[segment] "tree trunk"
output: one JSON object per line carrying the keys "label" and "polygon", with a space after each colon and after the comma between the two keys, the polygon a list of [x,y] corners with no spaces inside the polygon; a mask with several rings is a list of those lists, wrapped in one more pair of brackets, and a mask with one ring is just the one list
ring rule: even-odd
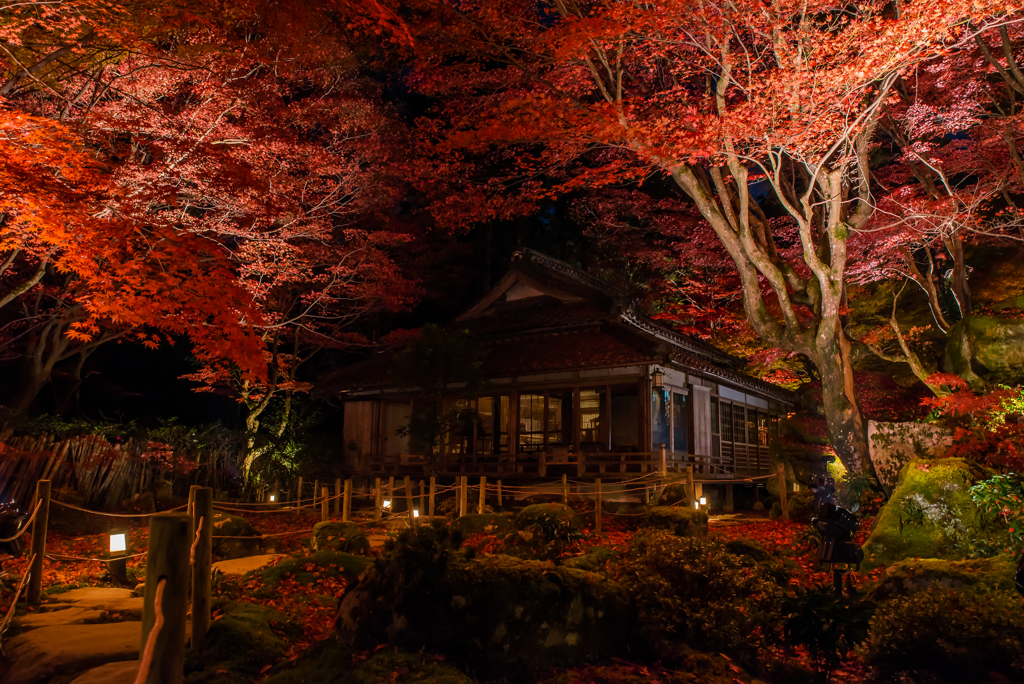
{"label": "tree trunk", "polygon": [[849,341],[839,334],[828,341],[815,362],[822,380],[823,402],[830,441],[840,460],[849,472],[875,475],[870,457],[867,433],[867,426],[857,401],[854,387],[852,361]]}

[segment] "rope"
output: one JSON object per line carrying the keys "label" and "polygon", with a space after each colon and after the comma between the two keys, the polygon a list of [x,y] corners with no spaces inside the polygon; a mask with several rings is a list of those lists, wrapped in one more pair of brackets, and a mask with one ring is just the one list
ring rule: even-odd
{"label": "rope", "polygon": [[155,622],[149,634],[141,657],[139,669],[134,684],[145,684],[148,678],[158,635],[162,628],[164,623],[164,617],[162,611],[162,601],[164,588],[166,583],[166,579],[161,579],[156,589],[154,601]]}
{"label": "rope", "polygon": [[190,555],[190,565],[194,565],[194,560],[196,548],[199,542],[203,523],[205,518],[201,516],[198,523],[196,531],[195,538],[191,546]]}
{"label": "rope", "polygon": [[27,532],[30,526],[33,522],[37,514],[42,503],[41,499],[40,501],[37,501],[36,506],[31,516],[16,534],[10,538],[0,538],[0,543],[5,543],[14,541]]}
{"label": "rope", "polygon": [[148,552],[141,552],[136,554],[105,559],[101,558],[92,558],[46,554],[46,558],[59,561],[82,561],[106,563],[110,562],[112,560],[136,558],[137,557],[146,556]]}
{"label": "rope", "polygon": [[287,532],[248,536],[213,536],[212,539],[250,539],[250,540],[284,536],[296,534],[307,534],[313,532],[313,527],[308,529]]}
{"label": "rope", "polygon": [[[14,614],[18,599],[22,590],[23,589],[30,574],[30,569],[36,556],[34,554],[30,559],[15,594],[10,607],[7,612],[0,626],[0,638],[4,634]],[[2,654],[2,649],[0,649],[0,654]]]}
{"label": "rope", "polygon": [[151,517],[160,513],[167,513],[187,508],[187,504],[164,511],[159,511],[154,513],[132,514],[119,514],[94,511],[80,507],[51,498],[51,502],[70,509],[95,515],[116,518],[146,518]]}

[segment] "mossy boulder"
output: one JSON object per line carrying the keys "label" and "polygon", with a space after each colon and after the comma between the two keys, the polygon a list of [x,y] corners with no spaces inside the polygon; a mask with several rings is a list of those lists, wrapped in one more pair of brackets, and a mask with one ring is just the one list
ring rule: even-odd
{"label": "mossy boulder", "polygon": [[311,541],[312,550],[330,550],[351,553],[367,554],[370,549],[369,541],[358,526],[350,522],[324,521],[314,525]]}
{"label": "mossy boulder", "polygon": [[583,555],[570,558],[560,563],[564,567],[573,568],[590,572],[596,572],[602,569],[607,563],[616,559],[618,555],[613,551],[605,547],[599,546],[589,548]]}
{"label": "mossy boulder", "polygon": [[660,506],[681,506],[692,505],[693,502],[689,499],[687,492],[687,487],[685,482],[680,482],[667,486],[663,489],[658,502]]}
{"label": "mossy boulder", "polygon": [[886,568],[884,575],[872,593],[872,598],[879,600],[914,594],[934,586],[957,589],[962,588],[1013,591],[1016,565],[1008,555],[990,558],[955,561],[931,558],[925,559],[910,559],[897,562]]}
{"label": "mossy boulder", "polygon": [[[815,496],[808,490],[801,490],[801,491],[788,493],[787,498],[787,504],[789,508],[789,519],[799,521],[810,521],[814,514]],[[782,516],[781,500],[775,499],[769,512],[769,517],[773,519],[778,519]]]}
{"label": "mossy boulder", "polygon": [[754,540],[745,538],[740,538],[731,540],[725,542],[724,546],[727,551],[735,555],[749,558],[757,562],[766,561],[770,555],[763,545]]}
{"label": "mossy boulder", "polygon": [[342,648],[331,642],[325,642],[309,650],[300,661],[265,680],[265,684],[378,684],[385,682],[396,684],[473,684],[473,680],[455,668],[443,662],[443,658],[427,653],[408,653],[393,649],[386,649],[374,654],[370,658],[359,657],[351,650]]}
{"label": "mossy boulder", "polygon": [[863,546],[866,567],[887,566],[906,558],[963,559],[972,542],[991,533],[990,525],[972,500],[968,489],[976,482],[989,476],[990,472],[973,462],[963,459],[913,460],[901,469],[896,487],[890,499],[882,509],[875,527]]}
{"label": "mossy boulder", "polygon": [[975,369],[985,382],[992,383],[1014,384],[1024,378],[1024,322],[1017,317],[1018,309],[1007,316],[973,314],[958,322],[950,332],[950,344],[944,360],[944,370],[972,377]]}
{"label": "mossy boulder", "polygon": [[493,533],[498,534],[507,532],[513,529],[513,515],[509,513],[485,513],[464,516],[454,521],[451,525],[465,536],[476,533]]}
{"label": "mossy boulder", "polygon": [[213,532],[213,555],[219,559],[226,560],[258,554],[261,550],[261,540],[248,520],[240,516],[231,515],[219,511],[214,513]]}
{"label": "mossy boulder", "polygon": [[552,523],[567,525],[573,531],[578,532],[583,529],[583,524],[577,513],[569,506],[559,503],[544,503],[527,506],[517,513],[513,522],[516,530],[525,530],[535,526],[544,527]]}
{"label": "mossy boulder", "polygon": [[706,513],[695,508],[658,506],[650,509],[645,518],[645,526],[668,530],[677,536],[690,537],[698,537],[706,535],[708,530],[708,517]]}
{"label": "mossy boulder", "polygon": [[285,657],[292,639],[301,635],[301,629],[285,615],[265,606],[253,603],[216,600],[211,607],[221,615],[212,622],[201,648],[187,651],[185,670],[185,681],[194,684],[201,682],[224,682],[230,684],[247,684],[255,680],[262,667],[276,663]]}
{"label": "mossy boulder", "polygon": [[321,550],[309,556],[285,559],[260,571],[264,587],[272,588],[286,578],[293,578],[298,584],[309,585],[320,577],[343,577],[350,583],[354,583],[358,578],[373,562],[365,556],[357,556],[349,553],[326,550]]}
{"label": "mossy boulder", "polygon": [[597,574],[499,554],[471,558],[456,552],[429,552],[421,539],[377,562],[343,598],[337,622],[339,644],[365,650],[389,641],[406,650],[418,651],[424,649],[444,655],[449,662],[465,663],[482,677],[522,678],[527,671],[539,671],[622,654],[629,643],[634,616],[629,594],[618,584]]}

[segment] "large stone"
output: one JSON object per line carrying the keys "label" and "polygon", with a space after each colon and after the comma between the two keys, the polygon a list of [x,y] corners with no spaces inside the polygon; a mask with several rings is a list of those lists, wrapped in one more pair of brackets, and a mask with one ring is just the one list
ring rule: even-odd
{"label": "large stone", "polygon": [[708,515],[703,511],[688,507],[676,507],[658,506],[650,509],[645,518],[645,526],[668,530],[677,536],[694,537],[706,535],[708,530]]}
{"label": "large stone", "polygon": [[90,670],[73,680],[70,684],[134,684],[140,663],[137,659],[128,661],[109,663]]}
{"label": "large stone", "polygon": [[998,557],[957,561],[930,558],[924,559],[909,559],[898,562],[888,567],[872,593],[872,598],[878,600],[913,594],[927,589],[932,586],[957,589],[962,588],[997,589],[1005,591],[1013,591],[1016,565],[1009,556],[1003,555]]}
{"label": "large stone", "polygon": [[141,636],[141,622],[117,622],[119,623],[46,626],[26,632],[11,639],[4,647],[8,668],[1,679],[5,684],[45,684],[63,675],[75,674],[102,664],[138,658]]}
{"label": "large stone", "polygon": [[[1014,384],[1024,378],[1024,321],[1018,317],[1019,308],[1006,315],[991,315],[973,314],[957,323],[949,334],[949,343],[944,361],[944,371],[969,375],[975,371],[988,383]],[[968,358],[970,362],[970,369],[965,368]]]}
{"label": "large stone", "polygon": [[[413,651],[424,649],[443,654],[449,661],[468,663],[481,677],[521,677],[524,670],[541,670],[625,653],[635,617],[629,596],[619,584],[597,574],[499,554],[470,558],[452,552],[441,565],[409,567],[396,555],[373,567],[343,598],[337,623],[340,644],[367,650],[389,641]],[[405,585],[420,572],[429,573],[429,580],[416,591]]]}
{"label": "large stone", "polygon": [[930,424],[918,423],[892,423],[869,421],[868,434],[870,457],[880,482],[889,492],[896,485],[900,470],[912,460],[934,459],[943,457],[952,443],[952,436],[949,431]]}
{"label": "large stone", "polygon": [[14,625],[26,630],[56,625],[88,624],[108,621],[109,613],[105,610],[73,606],[58,610],[53,610],[45,612],[28,613],[13,620]]}
{"label": "large stone", "polygon": [[991,473],[974,463],[963,459],[940,459],[931,461],[919,460],[912,461],[903,467],[892,495],[881,511],[876,525],[863,547],[867,566],[889,565],[906,558],[941,558],[957,560],[965,557],[971,544],[994,533],[993,525],[987,522],[971,498],[968,488]]}
{"label": "large stone", "polygon": [[459,518],[452,523],[453,528],[466,535],[477,533],[502,533],[510,531],[513,527],[513,517],[511,513],[470,514]]}
{"label": "large stone", "polygon": [[275,563],[278,559],[284,557],[282,554],[264,554],[260,555],[244,557],[217,562],[212,564],[212,568],[213,572],[219,572],[226,576],[241,576],[247,573]]}
{"label": "large stone", "polygon": [[312,550],[329,550],[365,554],[369,552],[370,546],[366,536],[358,526],[350,522],[324,521],[314,525],[311,541]]}
{"label": "large stone", "polygon": [[118,614],[122,617],[128,617],[140,619],[143,607],[143,598],[132,595],[134,590],[123,588],[95,587],[84,587],[57,594],[51,595],[40,607],[40,612],[61,611],[72,607],[80,609],[104,611]]}
{"label": "large stone", "polygon": [[219,511],[214,513],[213,534],[213,555],[220,559],[229,559],[257,555],[261,549],[261,541],[251,524],[243,517],[227,514]]}
{"label": "large stone", "polygon": [[535,526],[543,528],[551,524],[563,524],[573,531],[577,532],[582,530],[583,526],[579,517],[573,509],[566,505],[558,503],[542,503],[528,506],[517,513],[514,519],[514,527],[518,530],[525,530]]}

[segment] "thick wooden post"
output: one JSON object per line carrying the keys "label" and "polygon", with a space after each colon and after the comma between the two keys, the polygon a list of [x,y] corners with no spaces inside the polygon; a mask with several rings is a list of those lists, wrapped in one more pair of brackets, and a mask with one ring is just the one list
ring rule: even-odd
{"label": "thick wooden post", "polygon": [[315,511],[316,506],[318,502],[318,497],[321,493],[321,489],[317,478],[314,482],[313,496],[313,500],[312,504]]}
{"label": "thick wooden post", "polygon": [[586,469],[586,458],[585,452],[579,451],[577,454],[577,477],[581,478],[585,475]]}
{"label": "thick wooden post", "polygon": [[35,510],[37,503],[39,507],[32,527],[31,546],[29,557],[33,562],[28,570],[29,576],[26,598],[29,604],[35,606],[40,604],[42,589],[42,573],[44,561],[51,487],[51,480],[39,480],[37,483],[35,496],[31,510]]}
{"label": "thick wooden post", "polygon": [[436,479],[434,475],[429,478],[429,517],[433,520],[435,513],[436,484]]}
{"label": "thick wooden post", "polygon": [[321,510],[322,522],[326,522],[330,516],[329,489],[325,485],[321,490]]}
{"label": "thick wooden post", "polygon": [[341,516],[346,522],[348,519],[348,515],[343,512],[343,505],[342,496],[343,492],[342,487],[342,482],[341,478],[336,478],[335,485],[335,517]]}
{"label": "thick wooden post", "polygon": [[185,635],[190,573],[190,538],[191,518],[184,514],[158,514],[151,517],[150,521],[140,653],[144,652],[150,634],[156,621],[156,595],[159,585],[163,581],[162,599],[159,609],[163,617],[163,624],[155,640],[151,664],[145,680],[146,684],[181,684],[184,674]]}
{"label": "thick wooden post", "polygon": [[187,507],[186,508],[186,513],[193,517],[194,509],[195,494],[196,490],[202,487],[199,485],[191,485],[190,487]]}
{"label": "thick wooden post", "polygon": [[394,506],[395,480],[394,476],[389,476],[388,487],[386,494],[385,499],[392,501],[391,508],[393,512]]}
{"label": "thick wooden post", "polygon": [[665,443],[661,443],[659,447],[659,473],[662,478],[667,477],[667,452]]}
{"label": "thick wooden post", "polygon": [[406,476],[404,478],[404,485],[407,510],[407,514],[409,518],[410,525],[413,526],[416,524],[412,487],[410,477]]}
{"label": "thick wooden post", "polygon": [[499,509],[503,509],[502,494],[502,480],[498,479],[496,483],[497,485],[497,505]]}
{"label": "thick wooden post", "polygon": [[687,465],[687,481],[686,488],[687,496],[686,507],[693,507],[695,501],[696,501],[695,497],[696,493],[693,475],[693,465]]}
{"label": "thick wooden post", "polygon": [[726,484],[726,492],[725,490],[726,498],[725,505],[723,509],[725,513],[732,513],[735,511],[734,502],[734,493],[733,484]]}
{"label": "thick wooden post", "polygon": [[198,530],[198,541],[193,537],[195,548],[193,556],[192,579],[192,601],[191,610],[192,632],[191,640],[193,648],[201,646],[209,628],[211,620],[212,537],[213,523],[213,490],[209,488],[197,488],[194,494],[193,511],[194,530]]}
{"label": "thick wooden post", "polygon": [[348,479],[344,481],[344,487],[342,507],[342,518],[343,522],[349,522],[351,517],[352,479]]}
{"label": "thick wooden post", "polygon": [[381,478],[375,478],[374,495],[374,521],[379,522],[381,518],[382,497],[381,488]]}
{"label": "thick wooden post", "polygon": [[459,476],[459,517],[463,517],[467,515],[468,511],[468,478],[465,476]]}
{"label": "thick wooden post", "polygon": [[296,509],[296,516],[299,516],[301,514],[302,502],[302,496],[303,480],[302,476],[299,476],[297,486],[295,503]]}
{"label": "thick wooden post", "polygon": [[568,503],[569,489],[567,481],[567,477],[564,473],[561,477],[562,495],[562,503],[567,505]]}
{"label": "thick wooden post", "polygon": [[782,462],[777,465],[777,473],[782,515],[783,520],[789,520],[788,499],[786,485],[785,466]]}
{"label": "thick wooden post", "polygon": [[479,486],[479,498],[477,510],[479,515],[485,513],[486,489],[486,477],[481,475]]}
{"label": "thick wooden post", "polygon": [[599,478],[595,480],[595,532],[600,535],[601,531],[602,505],[601,499],[602,491],[602,486],[601,479]]}
{"label": "thick wooden post", "polygon": [[418,484],[419,484],[419,499],[418,508],[421,516],[425,516],[427,508],[426,507],[426,498],[425,481],[421,479]]}

